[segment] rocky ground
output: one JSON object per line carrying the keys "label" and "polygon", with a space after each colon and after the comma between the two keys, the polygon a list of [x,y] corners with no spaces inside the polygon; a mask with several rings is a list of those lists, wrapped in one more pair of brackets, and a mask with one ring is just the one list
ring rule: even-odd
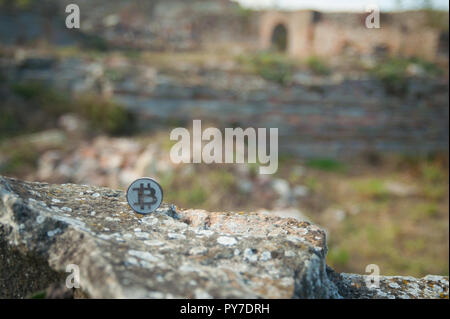
{"label": "rocky ground", "polygon": [[68,264],[79,265],[81,291],[76,296],[102,298],[328,298],[448,298],[448,277],[430,276],[420,279],[405,277],[381,277],[379,289],[366,288],[364,275],[338,274],[326,266],[325,260],[327,249],[325,232],[311,223],[288,218],[281,218],[262,213],[207,212],[202,210],[180,210],[165,204],[154,213],[147,216],[137,215],[130,210],[123,192],[109,189],[71,184],[55,185],[43,183],[29,183],[12,179],[0,178],[1,205],[0,218],[1,264],[0,269],[1,297],[26,297],[57,283],[63,278]]}

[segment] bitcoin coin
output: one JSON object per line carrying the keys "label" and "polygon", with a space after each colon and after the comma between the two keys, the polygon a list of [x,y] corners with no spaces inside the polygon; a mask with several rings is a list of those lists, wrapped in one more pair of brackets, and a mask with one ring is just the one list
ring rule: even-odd
{"label": "bitcoin coin", "polygon": [[143,214],[148,214],[154,211],[161,205],[163,198],[163,192],[161,187],[154,179],[145,177],[136,180],[128,187],[127,194],[127,199],[128,203],[133,210],[138,213]]}

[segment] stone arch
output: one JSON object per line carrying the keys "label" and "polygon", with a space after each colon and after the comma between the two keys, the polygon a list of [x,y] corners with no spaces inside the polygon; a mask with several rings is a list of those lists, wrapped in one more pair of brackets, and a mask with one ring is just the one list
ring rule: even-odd
{"label": "stone arch", "polygon": [[273,37],[276,29],[280,31],[285,31],[285,46],[282,40],[282,45],[280,46],[283,52],[293,57],[306,58],[312,54],[312,44],[314,33],[312,25],[312,15],[311,11],[306,10],[302,11],[289,12],[275,11],[265,11],[260,17],[260,24],[259,28],[260,36],[260,48],[265,50],[273,48]]}
{"label": "stone arch", "polygon": [[[259,29],[260,35],[260,47],[266,50],[274,47],[274,36],[276,39],[278,34],[285,32],[285,38],[282,42],[285,42],[285,46],[281,43],[281,48],[285,47],[283,51],[289,52],[290,46],[292,45],[290,37],[292,36],[289,16],[285,13],[273,11],[270,11],[263,13],[260,19],[260,25]],[[284,38],[284,35],[282,33],[282,38]],[[274,32],[276,28],[278,31]]]}
{"label": "stone arch", "polygon": [[284,52],[286,52],[288,47],[288,29],[285,24],[281,23],[279,23],[275,25],[276,26],[272,29],[271,40],[271,47],[277,51]]}

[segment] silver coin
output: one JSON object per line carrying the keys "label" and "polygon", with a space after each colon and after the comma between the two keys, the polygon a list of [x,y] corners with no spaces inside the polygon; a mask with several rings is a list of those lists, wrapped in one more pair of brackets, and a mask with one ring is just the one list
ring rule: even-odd
{"label": "silver coin", "polygon": [[136,180],[128,187],[127,194],[127,199],[128,203],[133,210],[138,213],[143,214],[148,214],[154,211],[161,205],[163,198],[163,192],[161,186],[152,178],[145,177]]}

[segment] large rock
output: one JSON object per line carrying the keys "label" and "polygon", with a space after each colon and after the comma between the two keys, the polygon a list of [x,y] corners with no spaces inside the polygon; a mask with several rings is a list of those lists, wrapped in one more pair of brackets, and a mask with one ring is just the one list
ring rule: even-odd
{"label": "large rock", "polygon": [[66,265],[73,264],[79,265],[81,289],[91,298],[166,298],[170,297],[187,298],[259,298],[326,298],[339,297],[336,287],[327,277],[325,261],[326,249],[325,233],[316,226],[293,219],[283,219],[265,214],[211,213],[200,210],[175,210],[165,205],[149,216],[140,216],[130,210],[123,192],[104,188],[68,184],[56,185],[23,182],[11,179],[0,178],[0,193],[1,197],[0,216],[1,260],[8,260],[0,266],[0,297],[24,297],[65,277]]}
{"label": "large rock", "polygon": [[[296,219],[275,217],[267,213],[212,213],[201,210],[177,210],[165,203],[153,214],[142,216],[131,211],[122,191],[73,184],[51,185],[44,183],[31,183],[0,177],[0,297],[26,297],[47,288],[47,296],[67,296],[73,291],[64,287],[67,266],[73,264],[79,267],[81,288],[72,293],[76,297],[111,298],[348,298],[421,298],[448,297],[448,278],[438,277],[419,279],[408,288],[407,281],[400,279],[387,283],[383,280],[378,291],[365,288],[363,276],[336,273],[326,266],[325,259],[327,250],[325,232],[316,226]],[[408,293],[407,289],[430,289],[425,293]]]}
{"label": "large rock", "polygon": [[422,278],[416,278],[408,276],[379,276],[377,286],[370,286],[375,283],[372,276],[346,273],[337,274],[333,270],[328,268],[327,270],[329,278],[337,285],[339,293],[345,298],[360,299],[449,299],[449,281],[448,277],[431,275],[428,275]]}

